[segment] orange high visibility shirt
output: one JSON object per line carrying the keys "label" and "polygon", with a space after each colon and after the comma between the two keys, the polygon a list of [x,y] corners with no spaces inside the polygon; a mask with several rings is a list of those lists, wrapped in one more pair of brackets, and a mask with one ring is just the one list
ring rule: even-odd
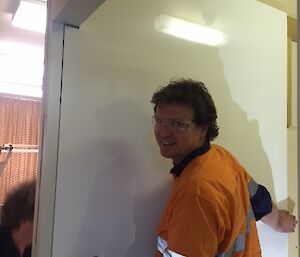
{"label": "orange high visibility shirt", "polygon": [[169,256],[206,257],[224,256],[241,257],[261,257],[261,252],[256,227],[255,219],[252,211],[248,186],[251,178],[240,164],[230,153],[220,146],[212,145],[210,150],[192,160],[185,168],[180,176],[175,179],[172,191],[165,209],[162,215],[158,230],[158,240],[163,246],[159,245],[155,255],[158,257],[163,257],[162,251],[170,251]]}

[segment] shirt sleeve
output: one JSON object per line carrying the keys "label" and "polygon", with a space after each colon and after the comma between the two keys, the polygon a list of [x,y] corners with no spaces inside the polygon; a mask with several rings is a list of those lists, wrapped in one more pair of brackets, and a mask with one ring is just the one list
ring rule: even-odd
{"label": "shirt sleeve", "polygon": [[263,217],[268,214],[272,211],[272,200],[270,195],[267,189],[262,185],[258,185],[258,187],[255,193],[250,199],[252,207],[256,220],[260,220]]}
{"label": "shirt sleeve", "polygon": [[191,256],[212,257],[217,253],[218,247],[218,235],[220,231],[219,221],[215,209],[210,202],[195,195],[187,193],[180,199],[173,210],[168,228],[167,243],[168,241],[168,250],[180,255],[177,256]]}

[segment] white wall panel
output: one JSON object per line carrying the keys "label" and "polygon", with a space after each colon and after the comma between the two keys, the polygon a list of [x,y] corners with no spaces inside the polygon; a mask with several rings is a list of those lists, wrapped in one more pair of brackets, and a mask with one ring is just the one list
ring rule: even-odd
{"label": "white wall panel", "polygon": [[[150,100],[153,91],[174,77],[184,76],[203,81],[213,96],[219,112],[220,135],[217,141],[232,151],[258,182],[267,185],[275,201],[284,201],[287,196],[286,157],[286,18],[284,14],[259,2],[250,0],[206,1],[130,0],[126,1],[108,0],[79,29],[66,29],[61,112],[61,121],[53,245],[53,256],[76,257],[88,256],[111,257],[152,257],[155,246],[155,229],[169,189],[171,178],[168,172],[172,162],[161,158],[152,133],[151,117],[152,111]],[[160,12],[214,27],[226,33],[229,41],[222,47],[210,47],[174,38],[154,31],[155,19]],[[287,257],[287,235],[273,233],[263,225],[259,225],[264,256]]]}

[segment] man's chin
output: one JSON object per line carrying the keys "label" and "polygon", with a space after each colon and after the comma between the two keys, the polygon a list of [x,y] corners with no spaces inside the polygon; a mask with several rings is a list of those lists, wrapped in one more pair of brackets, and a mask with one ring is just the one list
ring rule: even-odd
{"label": "man's chin", "polygon": [[163,151],[161,151],[161,155],[165,158],[172,158],[173,156],[173,154]]}

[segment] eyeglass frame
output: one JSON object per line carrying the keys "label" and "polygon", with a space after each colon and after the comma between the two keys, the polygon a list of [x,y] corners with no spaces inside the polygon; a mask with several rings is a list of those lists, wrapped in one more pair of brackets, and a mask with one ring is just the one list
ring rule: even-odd
{"label": "eyeglass frame", "polygon": [[[160,119],[153,115],[152,118],[152,123],[154,127],[155,130],[161,129],[159,128],[163,126],[166,128],[170,131],[174,132],[173,133],[185,131],[187,129],[191,126],[191,124],[195,123],[195,121],[194,120],[182,122],[175,119],[163,120]],[[173,122],[178,123],[177,127],[173,124],[174,125],[170,124]],[[159,124],[157,123],[157,119],[159,119],[162,122]]]}

